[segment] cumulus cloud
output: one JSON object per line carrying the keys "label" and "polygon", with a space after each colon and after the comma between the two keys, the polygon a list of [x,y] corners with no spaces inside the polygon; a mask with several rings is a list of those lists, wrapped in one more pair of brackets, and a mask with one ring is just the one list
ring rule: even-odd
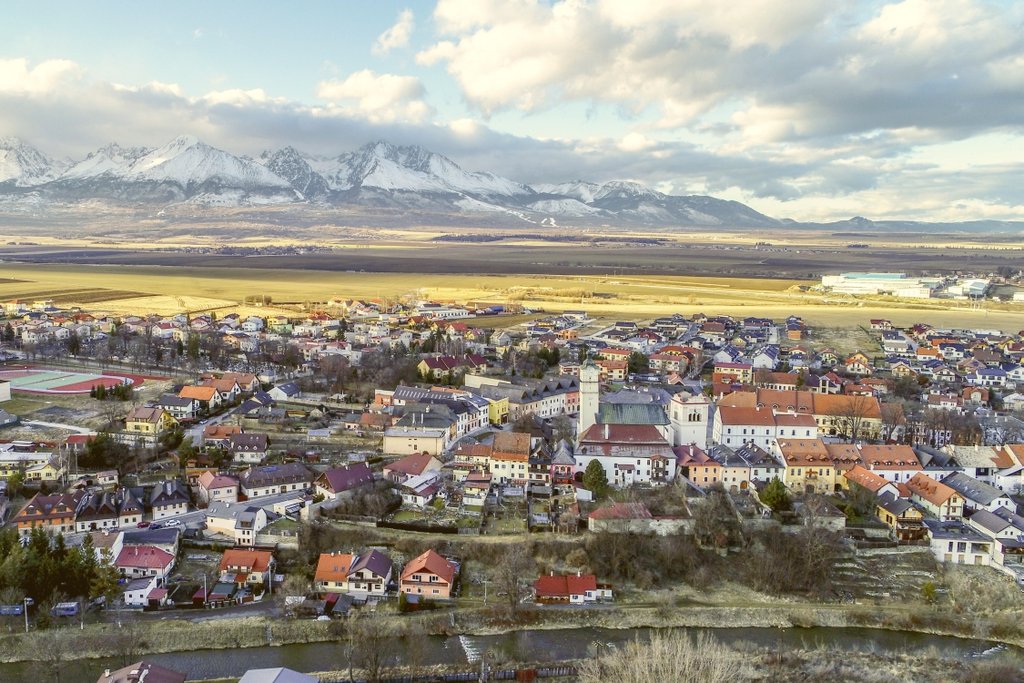
{"label": "cumulus cloud", "polygon": [[390,27],[379,36],[370,50],[376,55],[383,55],[395,49],[407,46],[414,28],[414,15],[411,10],[407,9],[401,11],[395,24]]}
{"label": "cumulus cloud", "polygon": [[823,135],[857,134],[880,128],[926,127],[954,136],[991,125],[1020,125],[1024,112],[1021,94],[1024,4],[1001,5],[985,0],[905,0],[875,5],[817,0],[753,0],[742,5],[685,0],[593,0],[557,0],[548,4],[535,0],[439,0],[433,16],[440,31],[438,39],[416,55],[420,65],[442,65],[460,86],[466,99],[485,114],[512,109],[534,112],[575,100],[612,104],[633,112],[656,111],[660,127],[672,129],[698,125],[725,109],[733,112],[732,125],[750,144]]}
{"label": "cumulus cloud", "polygon": [[403,121],[418,123],[425,121],[433,114],[433,110],[423,99],[427,92],[420,80],[414,77],[389,74],[379,74],[367,69],[352,73],[343,80],[322,81],[317,87],[317,96],[340,105],[347,111],[364,116],[371,121],[380,122]]}

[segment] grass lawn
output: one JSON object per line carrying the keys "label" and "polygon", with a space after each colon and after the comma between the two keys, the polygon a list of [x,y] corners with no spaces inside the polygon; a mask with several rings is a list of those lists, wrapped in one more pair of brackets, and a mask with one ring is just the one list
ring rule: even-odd
{"label": "grass lawn", "polygon": [[414,522],[421,521],[424,517],[421,512],[410,510],[400,510],[393,516],[393,521],[398,522]]}

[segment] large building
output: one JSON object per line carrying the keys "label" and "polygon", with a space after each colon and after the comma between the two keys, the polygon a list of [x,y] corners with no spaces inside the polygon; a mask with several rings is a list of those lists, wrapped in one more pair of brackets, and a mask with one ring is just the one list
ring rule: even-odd
{"label": "large building", "polygon": [[885,294],[907,298],[930,298],[933,292],[942,282],[937,278],[908,277],[905,273],[848,272],[837,275],[827,275],[822,277],[822,287],[829,288],[832,292],[859,295],[874,295]]}

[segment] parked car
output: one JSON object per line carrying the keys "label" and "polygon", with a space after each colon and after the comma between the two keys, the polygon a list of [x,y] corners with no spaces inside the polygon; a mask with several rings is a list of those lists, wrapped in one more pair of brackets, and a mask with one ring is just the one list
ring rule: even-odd
{"label": "parked car", "polygon": [[178,527],[182,526],[181,521],[176,519],[172,519],[165,522],[163,526],[168,527]]}
{"label": "parked car", "polygon": [[151,522],[147,521],[142,521],[137,524],[137,528],[146,528],[151,526]]}

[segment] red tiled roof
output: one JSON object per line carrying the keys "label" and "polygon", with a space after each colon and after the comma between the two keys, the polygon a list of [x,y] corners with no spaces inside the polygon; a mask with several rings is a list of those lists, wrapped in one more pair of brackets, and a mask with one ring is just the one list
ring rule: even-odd
{"label": "red tiled roof", "polygon": [[534,584],[537,597],[568,597],[574,595],[583,595],[588,591],[595,591],[597,587],[596,576],[592,574],[586,575],[551,575],[539,577]]}
{"label": "red tiled roof", "polygon": [[410,580],[413,574],[422,573],[430,573],[436,575],[451,586],[454,579],[455,571],[454,565],[436,552],[431,549],[410,561],[402,571],[401,578],[402,582]]}
{"label": "red tiled roof", "polygon": [[144,569],[164,569],[174,560],[174,556],[162,549],[152,546],[132,546],[122,549],[115,562],[116,567],[130,567]]}

